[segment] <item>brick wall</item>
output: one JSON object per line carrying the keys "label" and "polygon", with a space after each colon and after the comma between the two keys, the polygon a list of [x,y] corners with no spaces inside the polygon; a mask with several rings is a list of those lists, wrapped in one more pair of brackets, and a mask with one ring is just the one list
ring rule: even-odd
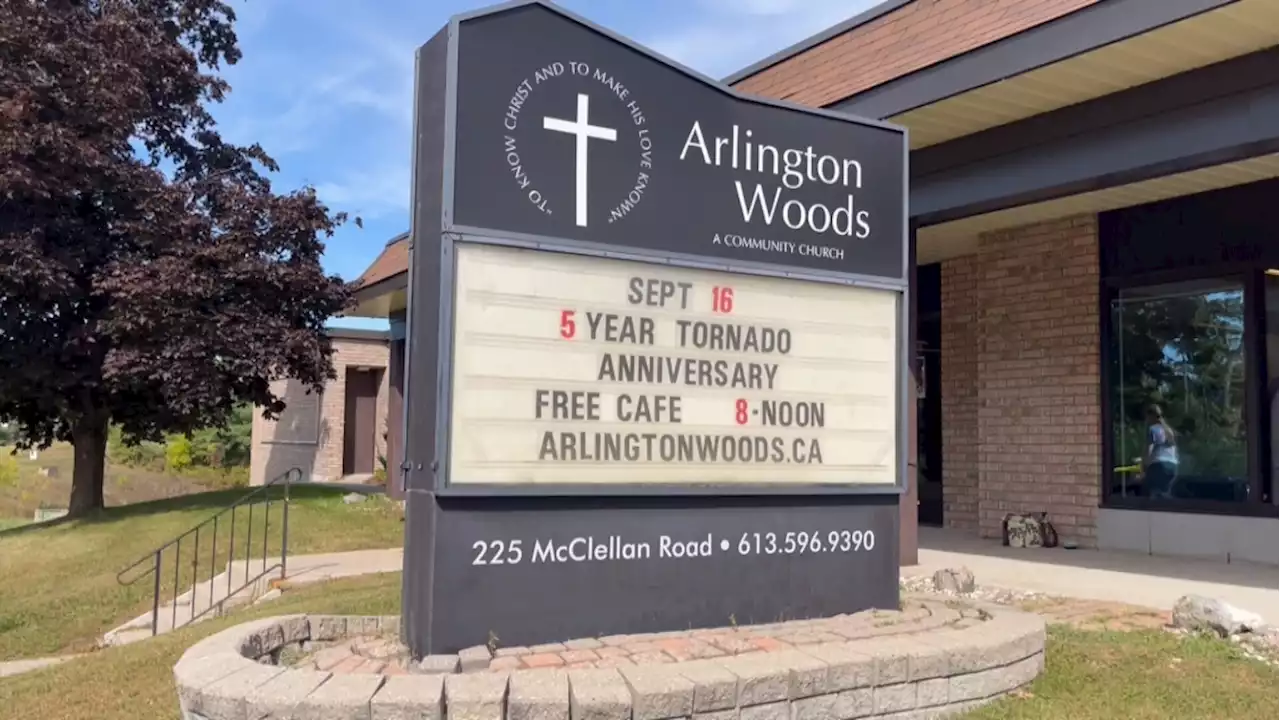
{"label": "brick wall", "polygon": [[1098,257],[1096,217],[1090,214],[981,235],[977,254],[945,262],[942,269],[942,373],[944,498],[948,525],[977,529],[983,537],[999,537],[1001,520],[1006,512],[1048,511],[1061,536],[1094,545],[1101,445],[1099,376]]}
{"label": "brick wall", "polygon": [[940,383],[942,415],[944,521],[948,526],[974,530],[978,527],[977,310],[977,256],[964,256],[944,263],[941,268],[941,352]]}
{"label": "brick wall", "polygon": [[915,0],[737,82],[735,87],[741,91],[820,108],[942,61],[1053,20],[1098,2],[1091,0]]}
{"label": "brick wall", "polygon": [[[318,433],[295,433],[280,425],[298,426],[306,423],[293,423],[287,409],[278,422],[264,420],[260,415],[255,417],[252,434],[251,467],[251,484],[260,484],[281,474],[293,467],[301,468],[306,479],[319,482],[339,480],[342,475],[343,443],[345,424],[346,371],[350,367],[364,367],[379,370],[381,376],[377,402],[377,454],[386,454],[385,434],[389,392],[389,347],[386,339],[359,339],[335,337],[333,341],[336,379],[327,384],[320,398],[319,426]],[[288,397],[296,392],[296,381],[281,380],[273,383],[273,391]]]}

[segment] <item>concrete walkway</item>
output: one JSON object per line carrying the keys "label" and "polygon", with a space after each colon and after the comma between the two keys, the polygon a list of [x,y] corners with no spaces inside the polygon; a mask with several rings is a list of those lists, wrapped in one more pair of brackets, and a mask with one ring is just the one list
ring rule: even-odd
{"label": "concrete walkway", "polygon": [[[902,568],[903,577],[930,575],[940,568],[966,566],[972,571],[980,585],[1037,592],[1058,596],[1138,605],[1163,610],[1170,609],[1180,596],[1193,593],[1221,599],[1233,605],[1259,614],[1269,623],[1280,624],[1280,572],[1276,567],[1242,563],[1234,564],[1092,550],[1006,548],[993,540],[982,540],[961,532],[921,527],[919,564]],[[404,565],[402,548],[289,557],[287,582],[294,585],[355,576],[400,571]],[[213,603],[228,606],[251,601],[262,594],[279,573],[270,573],[259,585],[228,599],[225,573],[194,588],[197,615]],[[151,637],[149,612],[104,635],[104,644],[122,645]],[[0,678],[69,660],[72,656],[0,663]],[[177,628],[191,615],[192,591],[177,599]],[[164,605],[160,612],[160,634],[173,630],[174,605]],[[245,573],[244,560],[229,565],[233,587]],[[263,569],[259,559],[248,568],[250,577]],[[279,560],[267,560],[268,569]]]}
{"label": "concrete walkway", "polygon": [[[250,602],[265,593],[272,582],[279,580],[279,558],[266,560],[265,568],[272,571],[252,586],[229,597],[227,593],[227,573],[231,573],[231,586],[233,590],[245,581],[245,560],[229,563],[228,570],[186,592],[175,603],[162,605],[159,612],[158,635],[189,624],[194,596],[195,614],[199,614],[215,604],[222,604],[225,609]],[[292,585],[312,583],[347,577],[400,571],[403,566],[403,551],[400,547],[326,554],[292,556],[288,558],[287,582]],[[125,645],[152,637],[150,611],[106,633],[100,643],[105,646]],[[82,655],[63,656],[0,662],[0,679],[55,665]],[[263,559],[249,560],[248,577],[252,578],[264,570]],[[219,616],[216,609],[196,621]]]}
{"label": "concrete walkway", "polygon": [[0,678],[4,678],[59,664],[83,655],[69,655],[64,656],[41,658],[4,662],[0,662]]}
{"label": "concrete walkway", "polygon": [[1183,594],[1198,594],[1216,598],[1261,615],[1267,623],[1280,624],[1280,573],[1275,566],[1171,558],[1115,551],[1011,548],[1001,546],[998,540],[982,540],[957,531],[920,527],[919,565],[902,567],[903,576],[930,575],[940,568],[966,566],[972,571],[978,584],[1007,589],[1024,590],[1066,597],[1125,603],[1168,611]]}
{"label": "concrete walkway", "polygon": [[[280,558],[246,560],[229,562],[227,570],[183,593],[174,602],[162,605],[157,614],[156,634],[163,634],[190,624],[192,617],[196,617],[196,622],[218,616],[221,611],[251,602],[266,593],[273,583],[280,580]],[[391,548],[324,554],[290,556],[287,560],[287,582],[292,585],[310,583],[355,576],[400,571],[403,565],[403,549]],[[151,637],[152,614],[148,612],[104,634],[101,644],[108,646],[124,645]],[[238,589],[252,579],[250,586]]]}

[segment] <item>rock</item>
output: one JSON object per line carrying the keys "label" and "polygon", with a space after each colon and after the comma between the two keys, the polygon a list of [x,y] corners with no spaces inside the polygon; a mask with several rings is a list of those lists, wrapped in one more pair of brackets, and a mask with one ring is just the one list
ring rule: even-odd
{"label": "rock", "polygon": [[933,575],[933,586],[936,591],[960,594],[972,593],[976,588],[974,574],[966,567],[946,568],[936,571]]}
{"label": "rock", "polygon": [[34,522],[44,522],[60,518],[66,516],[69,511],[65,508],[39,508],[34,511],[33,518]]}
{"label": "rock", "polygon": [[368,497],[362,493],[353,492],[343,496],[343,502],[346,504],[356,504],[364,502]]}
{"label": "rock", "polygon": [[1207,631],[1224,638],[1264,628],[1265,624],[1261,617],[1255,614],[1233,606],[1221,600],[1198,595],[1187,595],[1180,598],[1173,608],[1172,619],[1175,627],[1196,631]]}
{"label": "rock", "polygon": [[1263,650],[1269,650],[1273,653],[1280,649],[1280,629],[1272,625],[1262,625],[1254,628],[1248,637],[1251,644],[1256,647]]}

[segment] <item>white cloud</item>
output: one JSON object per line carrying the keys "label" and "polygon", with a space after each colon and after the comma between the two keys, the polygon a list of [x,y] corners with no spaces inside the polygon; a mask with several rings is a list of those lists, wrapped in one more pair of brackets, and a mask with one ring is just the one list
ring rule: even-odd
{"label": "white cloud", "polygon": [[657,51],[714,78],[723,77],[876,5],[880,0],[701,0],[700,5],[706,10],[701,21],[647,38],[647,43]]}
{"label": "white cloud", "polygon": [[414,22],[395,23],[379,16],[376,8],[354,14],[347,5],[330,0],[269,0],[250,14],[238,5],[244,62],[226,72],[234,90],[228,102],[216,110],[225,138],[240,143],[258,142],[282,164],[282,185],[312,184],[328,206],[370,219],[406,213],[409,203],[409,157],[412,121],[414,47],[420,43]]}
{"label": "white cloud", "polygon": [[372,220],[394,213],[402,213],[408,211],[410,198],[410,176],[408,154],[404,153],[396,162],[388,162],[342,174],[341,178],[317,183],[316,190],[319,197],[330,207],[347,211],[364,219]]}
{"label": "white cloud", "polygon": [[412,71],[407,77],[381,59],[372,57],[360,47],[348,47],[341,52],[319,57],[300,54],[288,58],[257,56],[251,65],[237,68],[227,74],[233,88],[231,99],[219,113],[225,135],[238,142],[260,142],[271,154],[282,155],[310,150],[330,133],[337,131],[347,113],[353,110],[371,112],[377,122],[392,121],[408,128],[411,115],[412,91]]}

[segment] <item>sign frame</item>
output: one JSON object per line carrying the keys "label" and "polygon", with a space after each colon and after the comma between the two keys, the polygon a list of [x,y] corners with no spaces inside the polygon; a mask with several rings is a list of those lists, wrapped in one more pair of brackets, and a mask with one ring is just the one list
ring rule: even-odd
{"label": "sign frame", "polygon": [[[437,353],[436,363],[433,463],[430,468],[406,460],[404,470],[430,472],[428,487],[413,485],[444,498],[527,497],[706,497],[904,495],[909,484],[909,404],[915,401],[913,381],[907,367],[914,355],[909,340],[910,312],[908,287],[911,271],[909,247],[909,141],[907,129],[900,125],[744,94],[546,0],[514,0],[453,16],[447,25],[448,42],[444,72],[445,82],[442,194],[438,217],[420,217],[420,198],[413,197],[410,238],[421,238],[420,232],[439,234],[438,277],[438,306],[437,332],[430,349],[416,346],[422,339],[414,330],[414,312],[409,312],[406,360],[427,351]],[[897,419],[895,424],[896,480],[892,483],[795,483],[777,482],[742,484],[598,483],[453,483],[449,476],[453,401],[456,247],[463,242],[651,264],[659,266],[808,281],[897,293],[895,378]],[[654,62],[663,64],[738,102],[800,112],[858,126],[888,130],[902,135],[901,277],[876,276],[746,260],[728,260],[689,253],[660,252],[652,249],[466,225],[454,222],[459,50],[460,25],[469,20],[528,6],[540,6]],[[408,308],[414,308],[415,274],[418,263],[414,258],[433,244],[411,242]],[[419,157],[415,132],[414,165],[416,195]],[[409,383],[414,373],[406,372],[405,398],[411,398]],[[405,439],[409,439],[409,413],[405,412]]]}
{"label": "sign frame", "polygon": [[[902,494],[907,466],[907,400],[910,378],[903,365],[909,358],[906,347],[907,321],[906,293],[890,282],[834,277],[827,274],[812,275],[810,271],[797,272],[686,258],[675,258],[650,251],[612,246],[584,247],[599,244],[557,240],[536,240],[488,235],[447,233],[441,243],[440,322],[438,342],[439,353],[435,451],[435,492],[442,496],[484,497],[505,496],[569,497],[574,496],[725,496]],[[894,483],[804,483],[786,482],[682,484],[670,483],[452,483],[451,472],[455,309],[456,247],[461,244],[474,244],[645,263],[649,265],[832,284],[897,293],[895,319],[895,382],[898,386],[894,465],[898,480]]]}

